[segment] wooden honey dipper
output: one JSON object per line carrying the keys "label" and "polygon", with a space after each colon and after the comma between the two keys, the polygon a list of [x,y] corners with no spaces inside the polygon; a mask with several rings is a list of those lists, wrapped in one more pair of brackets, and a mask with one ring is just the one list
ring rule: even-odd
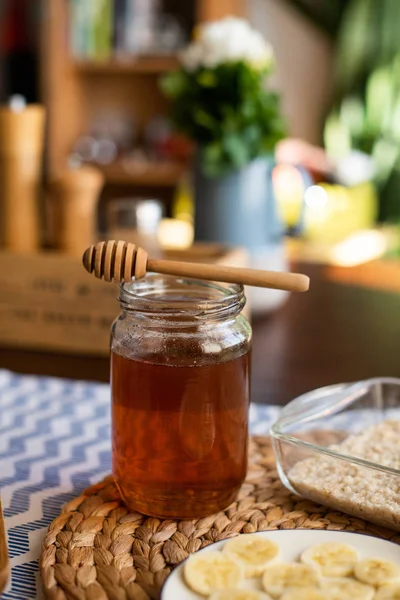
{"label": "wooden honey dipper", "polygon": [[82,262],[87,271],[108,282],[113,281],[118,282],[131,280],[133,276],[137,279],[144,277],[147,272],[152,272],[199,279],[240,284],[251,286],[301,292],[307,291],[309,287],[309,278],[302,274],[267,271],[216,265],[153,259],[149,259],[145,250],[131,243],[111,240],[106,242],[103,241],[91,246],[84,252]]}

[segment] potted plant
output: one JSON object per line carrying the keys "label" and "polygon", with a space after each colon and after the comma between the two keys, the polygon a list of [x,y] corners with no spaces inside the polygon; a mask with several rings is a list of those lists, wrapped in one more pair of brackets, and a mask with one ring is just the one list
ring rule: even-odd
{"label": "potted plant", "polygon": [[260,261],[278,269],[287,266],[280,252],[278,262],[266,263],[265,256],[280,243],[282,227],[275,208],[269,169],[275,144],[283,137],[284,127],[279,108],[279,96],[268,88],[268,80],[274,69],[274,58],[272,48],[246,20],[228,17],[218,21],[201,25],[196,31],[194,40],[180,55],[180,68],[163,77],[162,86],[165,93],[172,101],[171,115],[174,126],[193,141],[197,149],[194,170],[194,184],[196,209],[195,234],[197,240],[244,245],[251,251],[254,266]]}

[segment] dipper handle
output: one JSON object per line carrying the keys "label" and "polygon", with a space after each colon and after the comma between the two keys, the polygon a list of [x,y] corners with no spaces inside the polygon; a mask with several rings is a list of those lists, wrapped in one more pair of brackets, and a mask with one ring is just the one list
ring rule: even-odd
{"label": "dipper handle", "polygon": [[147,271],[178,276],[246,285],[251,286],[301,292],[307,291],[309,287],[309,278],[303,274],[278,272],[205,264],[153,259],[149,259],[146,251],[132,244],[122,241],[110,241],[99,243],[88,248],[83,255],[83,265],[88,272],[107,281],[120,282],[124,280],[137,279],[144,277]]}

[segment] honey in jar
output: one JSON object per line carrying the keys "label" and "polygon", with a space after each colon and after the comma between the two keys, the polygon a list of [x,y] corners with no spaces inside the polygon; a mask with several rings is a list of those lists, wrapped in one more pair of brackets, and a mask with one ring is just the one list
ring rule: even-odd
{"label": "honey in jar", "polygon": [[123,499],[129,508],[157,517],[194,518],[205,516],[226,508],[234,499],[246,475],[247,455],[251,330],[245,318],[240,314],[245,302],[243,288],[235,285],[227,286],[179,279],[166,276],[148,276],[143,280],[121,284],[120,295],[122,313],[112,327],[111,349],[113,473]]}

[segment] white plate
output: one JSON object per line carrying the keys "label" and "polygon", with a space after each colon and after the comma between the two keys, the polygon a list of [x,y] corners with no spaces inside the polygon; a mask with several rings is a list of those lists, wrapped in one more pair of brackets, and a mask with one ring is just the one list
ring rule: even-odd
{"label": "white plate", "polygon": [[[348,532],[343,532],[319,530],[277,530],[250,534],[269,538],[278,543],[281,549],[281,562],[293,562],[298,560],[301,553],[310,546],[320,543],[332,541],[350,544],[359,551],[361,559],[373,556],[392,560],[400,564],[400,546],[388,541],[365,535]],[[204,600],[204,597],[192,592],[186,585],[183,578],[183,562],[173,571],[164,584],[161,594],[161,600]],[[206,547],[200,552],[206,552],[223,548],[225,541],[221,541]],[[258,580],[249,579],[244,586],[253,589],[262,589],[257,586]]]}

